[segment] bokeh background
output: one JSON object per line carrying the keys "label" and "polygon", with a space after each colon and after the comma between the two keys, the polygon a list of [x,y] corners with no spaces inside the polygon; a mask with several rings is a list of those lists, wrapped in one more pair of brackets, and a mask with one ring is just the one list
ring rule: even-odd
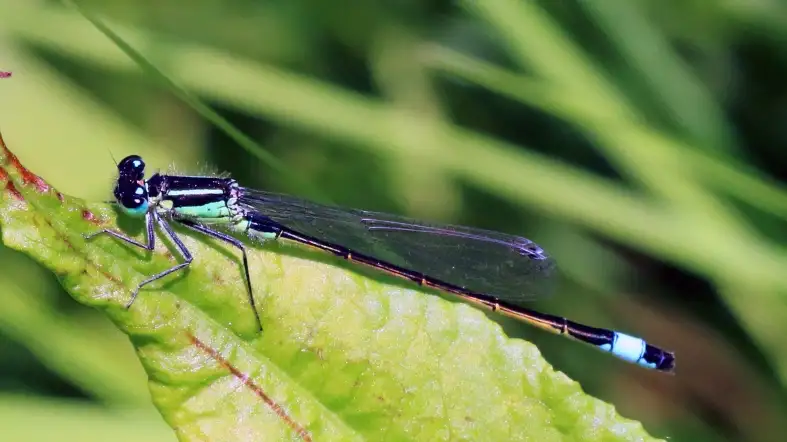
{"label": "bokeh background", "polygon": [[[621,415],[642,421],[651,434],[674,441],[782,441],[787,431],[784,384],[787,378],[787,258],[785,247],[787,136],[787,6],[783,1],[689,0],[418,0],[302,0],[80,1],[81,6],[95,14],[179,86],[218,113],[254,143],[241,143],[148,67],[137,65],[75,10],[56,1],[0,0],[0,70],[13,73],[0,81],[0,124],[5,140],[27,166],[64,192],[90,200],[110,199],[115,158],[138,152],[153,166],[185,172],[228,171],[246,185],[336,204],[492,229],[531,237],[557,257],[561,270],[559,293],[532,306],[582,322],[624,330],[677,353],[678,369],[675,377],[648,372],[574,343],[502,320],[510,335],[534,341],[553,365],[581,383],[587,392],[616,405]],[[173,434],[150,405],[144,374],[128,342],[102,315],[71,300],[54,276],[24,255],[0,246],[0,441],[174,441]]]}

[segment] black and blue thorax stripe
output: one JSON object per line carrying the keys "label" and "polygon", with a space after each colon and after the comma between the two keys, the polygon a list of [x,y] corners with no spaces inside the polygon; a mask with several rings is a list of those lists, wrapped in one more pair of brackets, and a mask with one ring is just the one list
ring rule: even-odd
{"label": "black and blue thorax stripe", "polygon": [[186,218],[197,219],[204,223],[230,223],[233,219],[242,214],[236,203],[240,192],[236,181],[230,178],[158,175],[158,173],[147,180],[148,191],[150,199],[156,202],[160,212],[165,212],[177,218]]}

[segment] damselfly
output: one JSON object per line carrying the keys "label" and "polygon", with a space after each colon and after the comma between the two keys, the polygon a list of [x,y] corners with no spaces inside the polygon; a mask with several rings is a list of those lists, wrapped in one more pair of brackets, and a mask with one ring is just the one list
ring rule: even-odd
{"label": "damselfly", "polygon": [[132,305],[142,287],[188,266],[193,261],[193,255],[170,226],[170,221],[230,244],[241,251],[249,300],[259,323],[260,319],[254,301],[245,244],[234,237],[215,228],[246,234],[254,240],[289,240],[331,253],[347,260],[372,267],[414,282],[452,294],[464,300],[555,333],[589,344],[625,360],[647,368],[668,372],[674,369],[674,355],[633,336],[611,330],[584,325],[562,317],[541,313],[521,306],[522,301],[548,293],[555,268],[553,260],[536,244],[524,238],[473,228],[424,223],[392,215],[320,205],[291,197],[241,187],[234,179],[208,176],[183,176],[155,174],[145,181],[144,174],[145,165],[141,157],[132,154],[118,164],[119,175],[113,192],[120,209],[130,215],[145,218],[147,239],[145,244],[116,231],[105,229],[87,237],[106,234],[147,250],[154,250],[157,225],[170,239],[183,257],[183,262],[143,280],[133,291],[125,308]]}

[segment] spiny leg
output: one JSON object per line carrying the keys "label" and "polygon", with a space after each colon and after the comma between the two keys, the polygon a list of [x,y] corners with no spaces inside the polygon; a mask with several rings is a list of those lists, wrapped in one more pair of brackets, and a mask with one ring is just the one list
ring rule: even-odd
{"label": "spiny leg", "polygon": [[[86,240],[89,240],[101,234],[106,234],[130,244],[144,249],[149,251],[153,251],[155,247],[155,234],[154,217],[156,217],[153,211],[149,211],[145,213],[147,243],[143,244],[136,240],[121,233],[108,229],[103,229],[97,232],[85,236]],[[131,300],[124,306],[127,310],[134,301],[141,285],[136,288],[132,294]]]}
{"label": "spiny leg", "polygon": [[145,214],[146,224],[147,244],[143,244],[134,239],[113,230],[107,229],[103,229],[94,233],[84,236],[87,241],[101,234],[106,234],[138,247],[149,251],[153,251],[155,246],[155,237],[154,216],[153,212],[149,211]]}
{"label": "spiny leg", "polygon": [[[193,261],[193,257],[186,246],[180,239],[168,223],[155,212],[150,212],[152,217],[159,225],[176,246],[181,255],[184,259],[184,262],[176,265],[168,269],[150,277],[141,282],[133,292],[130,300],[126,305],[127,310],[133,304],[140,290],[143,286],[184,268],[188,266]],[[151,222],[151,232],[153,226]]]}
{"label": "spiny leg", "polygon": [[231,236],[221,232],[215,231],[209,228],[189,220],[177,220],[183,225],[191,229],[228,243],[239,249],[242,253],[245,277],[250,304],[253,310],[261,331],[262,328],[261,320],[255,304],[249,271],[249,267],[245,245],[239,240]]}
{"label": "spiny leg", "polygon": [[105,229],[86,236],[86,239],[90,239],[101,234],[107,234],[125,242],[153,252],[155,245],[155,229],[154,222],[158,222],[164,231],[175,244],[185,261],[167,270],[150,277],[140,283],[132,293],[131,299],[126,303],[125,308],[130,308],[137,296],[140,289],[145,285],[183,268],[189,265],[193,259],[191,254],[166,221],[152,210],[146,213],[146,224],[147,244],[143,244],[134,239],[113,230]]}

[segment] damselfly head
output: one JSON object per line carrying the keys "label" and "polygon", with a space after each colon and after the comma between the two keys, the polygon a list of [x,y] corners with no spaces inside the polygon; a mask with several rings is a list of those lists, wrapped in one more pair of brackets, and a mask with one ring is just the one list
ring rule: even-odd
{"label": "damselfly head", "polygon": [[145,164],[141,157],[137,155],[131,155],[126,157],[118,163],[119,178],[118,181],[126,180],[131,181],[140,181],[143,179],[144,175]]}
{"label": "damselfly head", "polygon": [[132,155],[126,157],[118,163],[119,176],[116,182],[114,190],[114,195],[122,210],[126,213],[133,216],[143,216],[147,211],[149,206],[147,186],[143,179],[145,164],[139,155]]}

